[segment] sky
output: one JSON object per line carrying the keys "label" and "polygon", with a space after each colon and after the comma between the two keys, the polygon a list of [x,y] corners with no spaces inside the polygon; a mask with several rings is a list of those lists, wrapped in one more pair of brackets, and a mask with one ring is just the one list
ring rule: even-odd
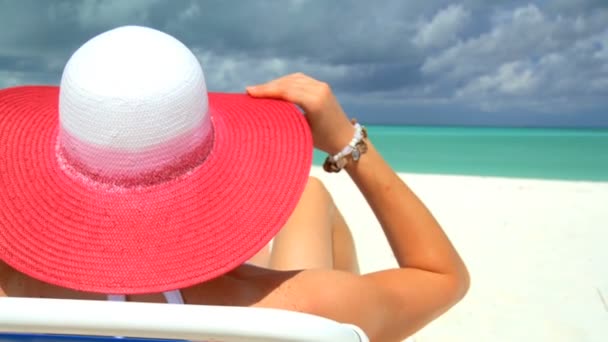
{"label": "sky", "polygon": [[423,1],[386,0],[371,1],[321,0],[227,0],[205,1],[168,0],[46,0],[0,0],[0,88],[29,84],[59,84],[63,67],[72,53],[89,39],[102,32],[122,25],[142,25],[168,32],[190,48],[200,60],[210,91],[243,92],[246,85],[264,82],[289,73],[302,72],[329,83],[349,115],[369,124],[456,125],[608,128],[608,0],[464,1],[427,0]]}

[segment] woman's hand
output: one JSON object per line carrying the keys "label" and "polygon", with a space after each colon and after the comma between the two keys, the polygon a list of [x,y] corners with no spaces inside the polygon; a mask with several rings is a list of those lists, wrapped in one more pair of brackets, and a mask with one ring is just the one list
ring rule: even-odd
{"label": "woman's hand", "polygon": [[248,94],[253,97],[282,99],[296,104],[303,109],[312,132],[315,147],[330,154],[335,154],[342,150],[354,136],[354,129],[328,84],[314,79],[301,73],[296,73],[279,78],[260,85],[247,87]]}

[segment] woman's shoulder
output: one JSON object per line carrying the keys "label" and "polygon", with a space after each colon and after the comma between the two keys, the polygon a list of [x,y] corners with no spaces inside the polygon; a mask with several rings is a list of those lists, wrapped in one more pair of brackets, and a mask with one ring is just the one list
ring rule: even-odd
{"label": "woman's shoulder", "polygon": [[366,291],[364,277],[342,271],[323,269],[282,271],[264,268],[252,265],[242,265],[236,269],[216,279],[182,290],[186,295],[194,298],[195,304],[208,304],[209,297],[220,298],[226,296],[232,299],[223,300],[227,305],[263,307],[292,310],[314,314],[328,313],[338,301],[344,301],[343,305],[347,304],[350,296],[356,294],[362,295],[360,291]]}
{"label": "woman's shoulder", "polygon": [[301,312],[320,316],[340,322],[354,324],[364,329],[369,328],[375,322],[380,322],[384,319],[377,309],[384,307],[389,298],[371,282],[366,277],[343,271],[324,269],[289,271],[279,271],[252,266],[238,270],[231,275],[243,280],[247,287],[256,289],[254,297],[246,304],[250,306],[282,309]]}

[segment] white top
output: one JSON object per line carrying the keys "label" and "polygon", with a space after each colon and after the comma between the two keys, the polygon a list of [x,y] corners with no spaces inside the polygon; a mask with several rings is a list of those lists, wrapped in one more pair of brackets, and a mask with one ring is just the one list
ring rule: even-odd
{"label": "white top", "polygon": [[[183,296],[182,295],[180,291],[181,290],[173,290],[175,291],[162,292],[165,297],[165,298],[169,304],[184,304]],[[107,297],[109,301],[121,301],[125,302],[126,300],[126,295],[108,295]]]}

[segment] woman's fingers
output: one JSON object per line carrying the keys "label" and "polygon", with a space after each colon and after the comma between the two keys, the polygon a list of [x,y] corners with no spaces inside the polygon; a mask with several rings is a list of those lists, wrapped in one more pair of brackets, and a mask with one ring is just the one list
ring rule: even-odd
{"label": "woman's fingers", "polygon": [[264,83],[256,85],[250,86],[246,88],[248,94],[254,97],[281,98],[284,98],[285,94],[285,88],[289,83],[284,81],[288,79],[289,75]]}
{"label": "woman's fingers", "polygon": [[249,95],[253,97],[264,98],[281,98],[284,96],[283,91],[275,82],[277,80],[266,83],[247,87],[246,90]]}
{"label": "woman's fingers", "polygon": [[304,111],[310,114],[320,111],[324,105],[328,103],[328,92],[332,92],[326,84],[300,73],[296,73],[279,78],[260,85],[251,86],[246,88],[248,94],[253,97],[260,98],[272,98],[285,100],[296,104],[301,107]]}
{"label": "woman's fingers", "polygon": [[250,96],[258,98],[271,98],[280,99],[291,102],[303,108],[306,112],[312,99],[310,89],[310,85],[304,80],[294,75],[289,75],[263,84],[247,87],[246,90]]}

